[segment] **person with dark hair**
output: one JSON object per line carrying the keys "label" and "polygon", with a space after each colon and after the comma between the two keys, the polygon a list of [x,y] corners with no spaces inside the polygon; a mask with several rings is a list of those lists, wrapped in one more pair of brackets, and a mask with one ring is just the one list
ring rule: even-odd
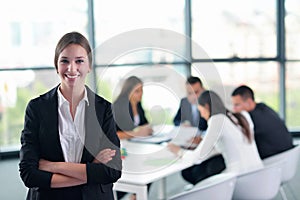
{"label": "person with dark hair", "polygon": [[[153,130],[149,124],[147,119],[143,108],[141,102],[143,94],[143,81],[139,78],[135,76],[130,76],[125,80],[121,89],[120,93],[116,99],[113,104],[113,111],[116,124],[118,137],[122,140],[128,139],[136,137],[146,137],[152,135]],[[128,193],[117,191],[117,198],[120,199]],[[136,199],[136,195],[131,193],[130,198],[132,200]],[[147,184],[148,190],[152,184]]]}
{"label": "person with dark hair", "polygon": [[71,32],[64,35],[59,41],[56,47],[54,61],[56,71],[61,80],[60,84],[46,93],[30,101],[27,106],[26,110],[24,127],[21,134],[21,138],[20,161],[19,165],[20,175],[25,185],[29,188],[26,200],[49,200],[47,199],[64,200],[68,199],[77,200],[91,200],[102,199],[113,200],[112,186],[121,176],[122,165],[120,151],[120,142],[116,132],[116,127],[111,108],[111,104],[103,98],[97,95],[85,85],[86,77],[91,70],[92,62],[92,53],[88,40],[81,34],[77,32]]}
{"label": "person with dark hair", "polygon": [[[224,158],[226,167],[225,172],[230,172],[238,174],[252,170],[262,168],[263,164],[259,156],[255,142],[253,138],[253,124],[248,113],[247,112],[233,113],[226,109],[220,97],[214,91],[204,91],[198,99],[198,108],[202,115],[208,122],[208,128],[202,141],[195,150],[187,150],[185,151],[179,147],[173,144],[169,144],[168,146],[171,151],[179,156],[181,156],[185,159],[192,160],[195,164],[199,160],[204,161],[215,154],[215,152],[221,152]],[[201,169],[194,170],[195,182],[198,182],[208,177]],[[195,167],[195,168],[200,164],[196,164]],[[209,174],[210,176],[215,174]]]}
{"label": "person with dark hair", "polygon": [[206,130],[207,126],[207,124],[206,120],[202,118],[197,108],[197,100],[201,93],[205,90],[202,84],[202,82],[199,77],[190,76],[189,78],[188,76],[186,83],[186,87],[187,97],[181,99],[179,108],[173,120],[175,126],[179,126],[180,125],[197,127],[202,131]]}
{"label": "person with dark hair", "polygon": [[122,87],[121,91],[119,95],[113,104],[113,111],[117,127],[117,133],[120,139],[129,139],[135,137],[143,137],[151,135],[153,131],[151,127],[148,122],[147,118],[145,117],[145,113],[141,103],[142,98],[143,94],[143,84],[142,80],[135,76],[131,76],[126,79]]}
{"label": "person with dark hair", "polygon": [[292,137],[287,128],[284,122],[275,111],[265,104],[263,103],[256,103],[253,90],[249,86],[243,85],[236,88],[232,93],[231,98],[234,112],[239,112],[243,111],[248,111],[254,124],[254,136],[260,156],[263,159],[276,154],[280,153],[289,149],[293,148],[293,141]]}
{"label": "person with dark hair", "polygon": [[[207,127],[207,122],[201,115],[198,109],[198,99],[201,94],[205,91],[205,89],[200,78],[192,76],[189,76],[186,81],[186,85],[187,97],[181,99],[180,106],[175,117],[173,121],[176,126],[192,126],[197,127],[202,133],[206,131]],[[202,172],[201,176],[205,177],[216,174],[225,169],[224,159],[221,154],[216,154],[199,165],[191,167],[186,169],[181,172],[183,178],[187,181],[192,184],[197,184],[199,177],[193,175],[200,171]],[[202,138],[201,134],[197,134],[192,138],[188,142],[193,148],[201,142]]]}

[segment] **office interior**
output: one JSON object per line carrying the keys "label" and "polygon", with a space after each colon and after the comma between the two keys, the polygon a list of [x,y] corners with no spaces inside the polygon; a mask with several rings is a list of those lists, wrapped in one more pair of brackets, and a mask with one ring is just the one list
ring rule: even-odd
{"label": "office interior", "polygon": [[[3,4],[0,16],[1,33],[0,40],[0,156],[0,199],[25,199],[26,189],[19,178],[18,165],[18,156],[20,145],[20,136],[23,125],[25,108],[29,100],[56,86],[59,82],[53,63],[55,45],[63,34],[72,31],[79,31],[88,38],[93,49],[94,59],[92,71],[89,75],[87,85],[110,102],[114,100],[120,91],[120,86],[125,78],[131,75],[138,75],[144,82],[143,106],[152,124],[171,124],[178,107],[180,99],[185,96],[185,81],[187,76],[191,75],[200,77],[205,87],[217,91],[226,103],[227,107],[231,109],[230,96],[235,87],[242,84],[248,84],[255,92],[256,101],[264,102],[277,111],[286,124],[297,145],[300,132],[300,96],[299,92],[300,82],[300,51],[298,47],[300,43],[300,2],[296,0],[272,0],[268,1],[250,0],[239,1],[235,0],[218,1],[188,0],[180,1],[166,0],[162,1],[156,0],[149,1],[143,0],[60,0],[44,1],[30,0],[26,1],[12,0]],[[167,178],[168,196],[181,191],[187,183],[176,173]],[[300,195],[300,169],[286,187],[288,199],[296,199]],[[157,199],[158,186],[155,182],[149,192],[149,199]],[[278,194],[275,199],[282,199]]]}

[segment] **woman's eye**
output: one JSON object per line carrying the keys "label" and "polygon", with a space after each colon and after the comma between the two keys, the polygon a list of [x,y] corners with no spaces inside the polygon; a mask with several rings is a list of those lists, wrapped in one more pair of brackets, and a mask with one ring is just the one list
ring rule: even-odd
{"label": "woman's eye", "polygon": [[69,61],[65,59],[59,61],[62,63],[69,63]]}
{"label": "woman's eye", "polygon": [[85,61],[83,60],[77,60],[76,63],[83,63]]}

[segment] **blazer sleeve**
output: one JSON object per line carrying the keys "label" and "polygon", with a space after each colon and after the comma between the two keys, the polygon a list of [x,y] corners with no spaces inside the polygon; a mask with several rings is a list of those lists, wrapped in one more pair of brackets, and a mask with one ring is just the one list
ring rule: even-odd
{"label": "blazer sleeve", "polygon": [[145,115],[145,112],[140,102],[138,104],[138,112],[140,117],[140,121],[139,125],[149,124],[148,123],[148,121]]}
{"label": "blazer sleeve", "polygon": [[131,114],[131,108],[128,99],[124,98],[121,98],[117,100],[113,103],[112,107],[116,125],[118,131],[129,131],[134,129],[135,128]]}
{"label": "blazer sleeve", "polygon": [[26,186],[30,188],[32,187],[49,188],[51,183],[52,173],[44,171],[38,169],[39,165],[40,153],[39,139],[38,134],[40,126],[39,108],[35,101],[31,100],[27,106],[25,113],[24,127],[21,134],[21,141],[20,158],[19,169],[21,178]]}
{"label": "blazer sleeve", "polygon": [[181,115],[182,101],[184,100],[181,100],[180,103],[178,110],[173,120],[173,122],[175,126],[179,126],[181,122]]}
{"label": "blazer sleeve", "polygon": [[106,164],[98,163],[87,162],[86,171],[87,169],[87,184],[107,184],[115,182],[121,177],[122,164],[120,152],[120,141],[116,133],[116,127],[112,111],[110,104],[106,103],[105,110],[103,116],[97,116],[100,123],[103,134],[101,141],[100,150],[107,148],[110,148],[116,150],[116,154],[111,161]]}

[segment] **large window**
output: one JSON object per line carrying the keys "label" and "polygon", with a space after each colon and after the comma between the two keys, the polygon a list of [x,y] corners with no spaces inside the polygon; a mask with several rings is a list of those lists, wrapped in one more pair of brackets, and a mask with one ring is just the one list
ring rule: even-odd
{"label": "large window", "polygon": [[[276,1],[267,1],[253,0],[249,1],[229,0],[224,1],[214,0],[207,1],[199,0],[192,0],[192,34],[193,40],[205,49],[210,57],[215,58],[246,58],[269,57],[276,57]],[[193,58],[202,58],[201,55],[197,55],[193,50]]]}
{"label": "large window", "polygon": [[[118,57],[116,51],[127,55],[113,64],[144,63],[148,63],[167,62],[171,63],[175,61],[181,60],[181,58],[168,53],[162,49],[161,51],[154,51],[153,48],[147,48],[157,42],[165,43],[173,49],[176,50],[180,50],[183,54],[186,50],[185,40],[174,40],[168,37],[164,30],[174,31],[175,33],[185,35],[184,1],[162,0],[143,1],[137,0],[115,0],[103,1],[95,1],[95,33],[96,48],[104,48],[108,46],[103,53],[102,57]],[[97,64],[107,64],[104,59],[96,60]],[[148,30],[146,29],[160,29],[160,31]]]}
{"label": "large window", "polygon": [[286,55],[288,59],[296,59],[300,60],[300,49],[298,48],[300,44],[299,31],[300,33],[300,14],[299,16],[300,10],[300,1],[294,0],[286,0],[286,15],[285,19],[286,29]]}
{"label": "large window", "polygon": [[29,100],[45,92],[56,85],[58,82],[58,77],[54,70],[42,70],[36,71],[29,69],[28,70],[12,71],[0,71],[0,128],[0,152],[13,149],[17,149],[20,143],[20,136],[23,126],[25,110],[27,104]]}
{"label": "large window", "polygon": [[1,33],[0,42],[1,46],[0,51],[0,68],[13,68],[36,67],[46,67],[53,66],[54,49],[57,42],[61,35],[69,31],[79,31],[87,35],[87,4],[86,0],[66,0],[62,1],[58,0],[45,1],[31,0],[24,1],[20,0],[11,0],[1,5],[0,19]]}
{"label": "large window", "polygon": [[[236,87],[242,84],[245,84],[251,86],[255,93],[255,98],[257,102],[263,102],[267,104],[271,107],[276,111],[279,111],[279,96],[278,73],[278,64],[275,62],[243,62],[233,63],[224,62],[220,63],[196,63],[194,68],[192,66],[192,74],[200,77],[203,81],[206,88],[214,90],[222,94],[224,93],[223,100],[225,100],[227,108],[231,108],[231,94]],[[207,71],[207,70],[214,73],[205,73],[211,75],[203,76],[203,72]],[[214,70],[210,69],[214,66]]]}
{"label": "large window", "polygon": [[287,104],[286,102],[287,112],[286,121],[290,129],[295,131],[299,131],[300,129],[300,118],[298,117],[300,114],[300,95],[299,91],[300,83],[300,67],[299,69],[300,62],[289,62],[287,65],[287,71],[286,69],[287,76],[287,80],[286,85],[287,91],[286,98]]}
{"label": "large window", "polygon": [[0,109],[0,152],[6,151],[17,150],[20,144],[20,136],[24,120],[25,108],[29,100],[50,89],[59,82],[58,77],[55,71],[53,62],[55,46],[62,35],[67,32],[74,31],[79,31],[87,36],[87,24],[88,20],[87,9],[87,0],[69,0],[61,1],[57,0],[49,1],[44,1],[30,0],[26,1],[18,0],[10,0],[1,5],[0,20],[1,31],[0,44]]}
{"label": "large window", "polygon": [[300,49],[298,48],[300,44],[299,31],[300,33],[300,14],[299,16],[300,8],[300,2],[296,0],[285,0],[286,15],[285,19],[286,43],[286,56],[289,62],[287,62],[286,67],[286,108],[287,112],[286,119],[288,125],[291,130],[295,130],[299,131],[300,127],[300,118],[298,117],[300,113],[300,98],[299,94],[300,80],[300,66],[299,68],[300,60]]}
{"label": "large window", "polygon": [[150,124],[172,124],[173,118],[177,111],[181,98],[185,96],[185,84],[187,73],[185,70],[187,66],[179,65],[153,65],[149,66],[135,66],[119,67],[97,68],[97,79],[98,77],[97,89],[98,93],[113,103],[120,91],[124,80],[130,76],[137,76],[144,82],[142,104]]}
{"label": "large window", "polygon": [[[264,101],[284,117],[290,130],[300,131],[299,111],[300,107],[300,97],[297,93],[300,86],[300,54],[299,50],[300,40],[298,36],[300,29],[300,4],[298,0],[285,0],[285,5],[281,4],[284,0],[261,1],[257,0],[245,1],[231,0],[221,1],[187,0],[183,1],[165,0],[142,1],[138,0],[57,0],[49,1],[27,0],[11,0],[1,5],[0,20],[1,32],[0,45],[0,152],[18,148],[20,135],[23,125],[25,107],[29,100],[55,86],[59,81],[53,65],[54,49],[60,37],[67,32],[79,31],[93,41],[95,57],[95,74],[91,74],[88,85],[112,103],[118,94],[124,79],[131,75],[138,75],[145,83],[144,90],[143,105],[151,123],[171,123],[179,104],[179,100],[185,95],[185,77],[191,74],[198,76],[203,80],[205,87],[216,90],[223,95],[228,107],[230,108],[230,96],[233,89],[240,84],[247,84],[254,89],[257,101]],[[278,21],[279,11],[286,10],[285,24]],[[279,35],[278,30],[284,30]],[[90,16],[92,10],[95,15]]]}

